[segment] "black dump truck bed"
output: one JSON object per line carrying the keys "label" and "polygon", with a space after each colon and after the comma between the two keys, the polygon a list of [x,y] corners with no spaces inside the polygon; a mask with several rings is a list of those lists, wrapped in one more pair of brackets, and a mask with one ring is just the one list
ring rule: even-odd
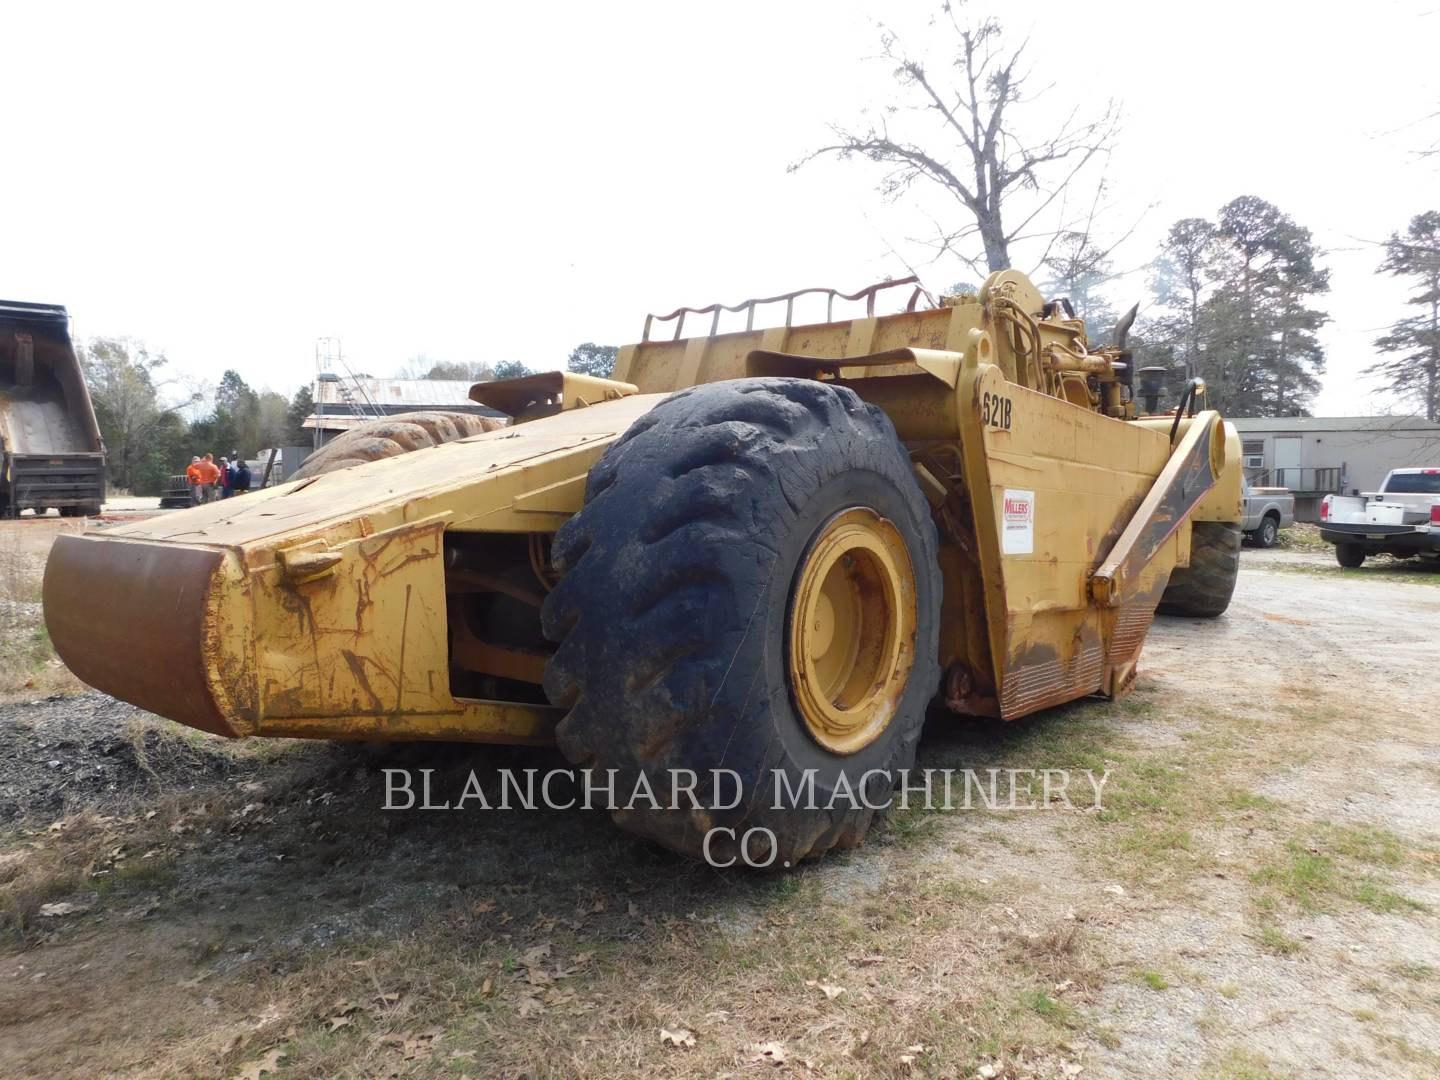
{"label": "black dump truck bed", "polygon": [[42,512],[52,507],[67,515],[97,514],[104,499],[104,449],[93,408],[69,333],[69,315],[63,306],[0,300],[0,456],[0,515],[15,516],[26,508]]}

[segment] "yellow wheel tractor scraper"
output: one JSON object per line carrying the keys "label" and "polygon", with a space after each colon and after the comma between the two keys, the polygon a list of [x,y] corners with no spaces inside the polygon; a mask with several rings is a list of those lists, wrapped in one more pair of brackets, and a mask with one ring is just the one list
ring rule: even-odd
{"label": "yellow wheel tractor scraper", "polygon": [[[877,285],[852,296],[808,290],[865,306],[864,318],[791,326],[797,295],[649,318],[643,342],[621,349],[613,380],[556,372],[475,385],[470,396],[512,418],[492,431],[433,415],[419,436],[400,419],[378,432],[350,432],[285,486],[56,542],[45,576],[45,614],[54,646],[81,680],[155,713],[217,735],[556,744],[576,766],[613,772],[615,791],[674,791],[674,774],[730,777],[735,791],[713,805],[685,796],[616,809],[620,825],[690,855],[723,854],[730,838],[766,828],[770,858],[790,863],[860,841],[899,771],[911,767],[927,708],[1010,720],[1090,694],[1124,695],[1156,609],[1212,617],[1227,607],[1238,564],[1241,487],[1238,438],[1213,410],[1138,419],[1123,325],[1114,346],[1092,348],[1066,302],[1046,302],[1024,275],[1005,270],[969,294],[876,315]],[[757,305],[784,303],[785,326],[754,329]],[[776,801],[777,778],[793,793],[811,788],[814,801]],[[682,337],[686,318],[709,316],[709,334]],[[746,319],[745,331],[718,333],[722,310]],[[668,321],[674,337],[651,338]]]}

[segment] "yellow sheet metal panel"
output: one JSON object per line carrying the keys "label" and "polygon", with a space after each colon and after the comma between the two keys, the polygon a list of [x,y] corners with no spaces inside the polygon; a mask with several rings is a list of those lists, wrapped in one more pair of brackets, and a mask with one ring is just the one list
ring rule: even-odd
{"label": "yellow sheet metal panel", "polygon": [[340,562],[332,573],[301,585],[288,582],[278,562],[250,574],[257,635],[254,673],[259,689],[257,725],[264,733],[268,716],[303,717],[342,713],[355,718],[446,711],[454,707],[449,694],[441,522],[397,528],[334,546]]}
{"label": "yellow sheet metal panel", "polygon": [[781,327],[670,341],[651,341],[625,347],[618,358],[615,378],[637,385],[642,393],[667,392],[698,384],[746,377],[746,356],[760,350],[832,359],[840,359],[910,347],[938,350],[949,349],[959,320],[974,320],[974,308],[957,316],[955,308],[939,308],[836,323]]}
{"label": "yellow sheet metal panel", "polygon": [[[1198,503],[1192,515],[1192,520],[1237,523],[1243,521],[1243,475],[1241,438],[1233,424],[1224,422],[1223,464],[1214,487]],[[1138,425],[1168,434],[1175,426],[1173,416],[1145,418],[1134,422]],[[1176,431],[1177,442],[1189,428],[1193,418],[1182,417]],[[1188,565],[1188,551],[1181,565]]]}
{"label": "yellow sheet metal panel", "polygon": [[[428,732],[499,741],[544,741],[556,718],[548,707],[455,700],[450,692],[442,534],[446,530],[550,532],[580,507],[589,466],[658,396],[633,396],[516,427],[73,539],[57,549],[51,617],[62,656],[93,683],[147,708],[217,733],[371,738],[412,737]],[[124,618],[90,619],[80,597],[98,595],[107,589]],[[126,650],[116,650],[115,634],[126,637]]]}
{"label": "yellow sheet metal panel", "polygon": [[498,410],[511,418],[520,418],[530,413],[545,414],[586,407],[637,393],[638,388],[628,383],[566,371],[549,371],[516,378],[475,383],[469,391],[470,399]]}
{"label": "yellow sheet metal panel", "polygon": [[541,746],[553,744],[555,727],[564,710],[500,701],[464,701],[448,712],[421,714],[408,712],[391,716],[353,716],[343,715],[284,719],[274,718],[267,723],[264,735],[278,737],[377,741],[475,741],[511,745]]}
{"label": "yellow sheet metal panel", "polygon": [[1226,422],[1224,426],[1225,465],[1218,478],[1215,486],[1196,507],[1192,520],[1242,523],[1244,514],[1243,497],[1242,443],[1238,432],[1233,424]]}
{"label": "yellow sheet metal panel", "polygon": [[[967,406],[960,419],[969,486],[975,494],[977,543],[985,573],[988,621],[1000,714],[1008,719],[1115,684],[1109,648],[1117,617],[1089,603],[1087,577],[1117,537],[1169,458],[1168,437],[1145,427],[1113,419],[1007,381],[994,365],[977,365],[962,372],[959,389]],[[1151,562],[1139,584],[1140,591],[1157,597],[1179,548],[1172,542]]]}

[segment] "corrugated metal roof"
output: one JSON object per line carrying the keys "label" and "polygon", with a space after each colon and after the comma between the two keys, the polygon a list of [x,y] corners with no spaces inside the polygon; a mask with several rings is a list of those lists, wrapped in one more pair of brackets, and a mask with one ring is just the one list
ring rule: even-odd
{"label": "corrugated metal roof", "polygon": [[1392,431],[1424,431],[1440,435],[1440,424],[1432,423],[1419,416],[1323,417],[1240,417],[1226,416],[1239,432],[1281,432],[1366,431],[1381,433]]}
{"label": "corrugated metal roof", "polygon": [[412,412],[436,409],[500,417],[497,411],[471,400],[468,395],[472,382],[465,380],[418,380],[362,378],[355,380],[346,378],[341,382],[321,381],[321,399],[315,411],[303,421],[302,427],[309,429],[320,427],[328,431],[343,431],[379,416],[392,416]]}
{"label": "corrugated metal roof", "polygon": [[468,380],[386,379],[362,377],[354,380],[341,375],[338,381],[323,381],[319,383],[320,393],[318,401],[326,405],[347,405],[353,400],[363,407],[371,402],[380,407],[402,405],[414,409],[441,408],[475,404],[467,396],[473,383]]}

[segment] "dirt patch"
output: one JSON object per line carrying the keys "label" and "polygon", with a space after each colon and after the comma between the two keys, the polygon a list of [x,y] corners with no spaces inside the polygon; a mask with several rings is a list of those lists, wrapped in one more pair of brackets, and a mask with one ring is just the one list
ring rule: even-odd
{"label": "dirt patch", "polygon": [[0,1075],[232,1076],[270,1064],[274,1075],[578,1077],[805,1074],[824,1076],[1432,1076],[1440,1062],[1440,797],[1440,767],[1424,702],[1440,652],[1440,608],[1410,583],[1279,569],[1293,553],[1248,551],[1234,607],[1218,621],[1157,620],[1136,693],[1123,703],[1085,702],[1008,726],[933,716],[920,752],[922,767],[1111,769],[1103,810],[895,812],[862,849],[781,875],[726,873],[674,858],[617,831],[601,812],[385,812],[385,768],[432,768],[436,791],[454,791],[472,769],[495,802],[500,769],[560,765],[553,752],[446,746],[369,749],[331,744],[233,743],[197,736],[95,694],[0,707],[0,893],[10,905],[0,951]]}

